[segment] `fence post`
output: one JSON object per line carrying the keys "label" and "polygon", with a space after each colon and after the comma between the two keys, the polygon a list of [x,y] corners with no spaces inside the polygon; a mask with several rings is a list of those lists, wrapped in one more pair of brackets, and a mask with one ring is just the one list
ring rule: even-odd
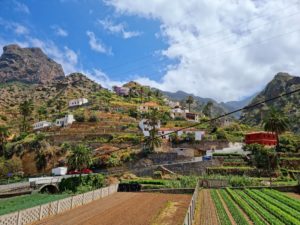
{"label": "fence post", "polygon": [[39,212],[39,220],[43,219],[42,218],[42,213],[43,209],[42,205],[40,205]]}
{"label": "fence post", "polygon": [[73,200],[74,196],[72,196],[71,201],[71,209],[73,209]]}
{"label": "fence post", "polygon": [[59,201],[58,199],[57,204],[56,214],[58,214],[60,209],[60,199]]}
{"label": "fence post", "polygon": [[18,211],[17,225],[20,225],[21,223],[21,211]]}

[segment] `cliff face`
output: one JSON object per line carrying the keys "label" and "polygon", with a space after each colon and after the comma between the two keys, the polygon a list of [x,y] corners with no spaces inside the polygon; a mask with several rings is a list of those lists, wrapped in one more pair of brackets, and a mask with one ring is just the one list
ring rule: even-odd
{"label": "cliff face", "polygon": [[[300,132],[299,121],[300,123],[300,112],[299,108],[300,100],[300,94],[298,91],[297,93],[287,96],[281,98],[277,100],[269,102],[254,109],[248,110],[243,112],[241,118],[242,122],[246,123],[250,125],[255,125],[260,124],[271,106],[272,107],[279,109],[285,113],[289,118],[291,122],[292,127],[291,127],[293,131]],[[250,105],[268,99],[300,88],[300,77],[294,76],[287,73],[277,73],[274,77],[258,95],[253,99]]]}
{"label": "cliff face", "polygon": [[17,45],[8,45],[3,48],[3,53],[0,59],[0,83],[3,83],[13,81],[17,81],[27,83],[44,84],[57,79],[62,79],[65,75],[61,65],[57,63],[44,54],[40,48],[22,48]]}

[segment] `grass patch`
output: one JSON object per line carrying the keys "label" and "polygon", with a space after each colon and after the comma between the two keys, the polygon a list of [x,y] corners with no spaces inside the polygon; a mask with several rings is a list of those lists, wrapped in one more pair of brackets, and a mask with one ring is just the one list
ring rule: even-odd
{"label": "grass patch", "polygon": [[13,197],[10,198],[0,199],[0,215],[2,215],[10,213],[29,208],[43,204],[45,204],[49,202],[54,201],[65,198],[69,196],[69,194],[55,194],[57,195],[51,194],[31,194],[33,195],[28,195]]}

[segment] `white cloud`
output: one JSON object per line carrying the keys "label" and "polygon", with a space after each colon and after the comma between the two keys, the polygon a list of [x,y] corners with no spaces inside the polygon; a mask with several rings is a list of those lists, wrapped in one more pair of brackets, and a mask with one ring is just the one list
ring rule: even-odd
{"label": "white cloud", "polygon": [[58,26],[54,25],[50,28],[52,28],[57,36],[66,37],[68,36],[68,32],[64,29]]}
{"label": "white cloud", "polygon": [[96,38],[95,34],[93,33],[95,32],[87,31],[86,33],[89,38],[89,44],[92,50],[96,51],[97,52],[103,53],[112,54],[110,49],[106,47],[102,44],[100,39]]}
{"label": "white cloud", "polygon": [[30,11],[27,5],[18,1],[15,0],[13,1],[15,6],[14,9],[19,12],[24,12],[22,13],[30,14]]}
{"label": "white cloud", "polygon": [[24,26],[20,24],[16,23],[14,23],[14,32],[19,35],[21,35],[28,34],[29,32],[29,30]]}
{"label": "white cloud", "polygon": [[161,22],[159,38],[168,42],[168,47],[162,50],[161,55],[171,59],[176,59],[180,62],[176,66],[170,67],[158,82],[141,75],[138,81],[155,86],[162,89],[172,91],[183,90],[204,97],[212,97],[220,101],[239,99],[257,91],[279,71],[285,71],[295,75],[300,75],[299,67],[300,63],[300,31],[300,13],[299,0],[295,2],[282,0],[272,1],[255,1],[251,0],[237,1],[222,0],[218,1],[205,0],[201,1],[197,0],[184,1],[180,0],[141,1],[129,0],[105,0],[106,4],[113,6],[118,14],[123,14],[157,20]]}
{"label": "white cloud", "polygon": [[114,34],[121,34],[124,39],[132,38],[133,37],[140,36],[141,34],[141,32],[135,31],[126,31],[126,24],[124,23],[115,24],[110,20],[107,19],[103,20],[98,20],[98,23],[106,30]]}
{"label": "white cloud", "polygon": [[120,86],[126,82],[116,81],[114,81],[109,78],[104,72],[99,69],[95,69],[95,68],[91,70],[93,71],[83,71],[81,72],[85,74],[89,77],[98,83],[102,85],[101,86],[105,88],[112,89],[113,85],[114,87],[115,85]]}
{"label": "white cloud", "polygon": [[19,35],[24,35],[29,33],[29,32],[28,28],[21,24],[16,22],[4,20],[4,19],[0,17],[0,25],[1,25],[7,29],[11,30],[12,31],[16,34]]}
{"label": "white cloud", "polygon": [[66,46],[65,46],[63,50],[60,49],[54,42],[50,41],[44,41],[37,38],[27,37],[28,45],[27,47],[31,46],[32,47],[38,47],[42,49],[45,53],[46,54],[55,61],[62,65],[63,68],[65,73],[67,74],[75,72],[79,70],[78,65],[78,57],[76,53],[72,50]]}

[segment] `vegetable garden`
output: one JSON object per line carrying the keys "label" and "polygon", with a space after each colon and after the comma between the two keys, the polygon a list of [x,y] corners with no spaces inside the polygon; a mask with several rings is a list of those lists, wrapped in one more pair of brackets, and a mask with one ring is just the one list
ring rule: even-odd
{"label": "vegetable garden", "polygon": [[265,225],[269,224],[276,225],[300,225],[300,201],[289,197],[283,193],[270,189],[234,189],[226,188],[228,189],[217,190],[215,189],[210,191],[218,216],[219,224],[225,225],[229,224],[248,225],[252,224],[257,225]]}

